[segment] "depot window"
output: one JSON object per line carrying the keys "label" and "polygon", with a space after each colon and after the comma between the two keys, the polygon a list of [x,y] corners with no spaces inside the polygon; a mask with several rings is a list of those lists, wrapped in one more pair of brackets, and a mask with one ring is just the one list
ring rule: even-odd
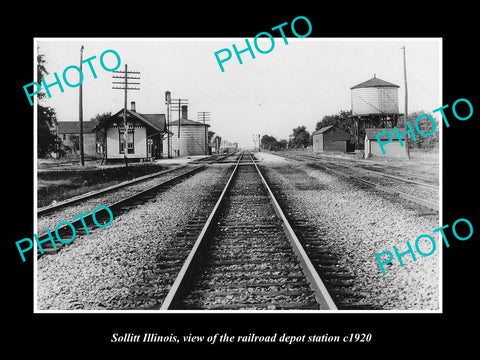
{"label": "depot window", "polygon": [[[129,126],[128,128],[127,137],[127,153],[130,154],[134,154],[134,128]],[[125,149],[124,129],[123,128],[119,128],[119,153],[124,153]]]}

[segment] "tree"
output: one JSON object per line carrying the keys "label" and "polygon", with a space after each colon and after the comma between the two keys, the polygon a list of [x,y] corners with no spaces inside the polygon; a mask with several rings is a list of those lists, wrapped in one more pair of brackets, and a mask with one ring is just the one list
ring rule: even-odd
{"label": "tree", "polygon": [[[411,134],[408,139],[410,147],[414,147],[426,149],[431,149],[438,145],[439,141],[439,133],[438,124],[436,124],[435,132],[431,135],[427,136],[423,136],[419,134],[415,125],[417,117],[423,116],[417,121],[417,125],[420,131],[424,134],[429,134],[433,129],[433,125],[429,118],[421,115],[429,114],[433,119],[433,114],[421,110],[419,111],[415,111],[408,114],[408,120],[413,130],[415,135],[416,141],[413,141]],[[406,125],[401,126],[406,128]]]}
{"label": "tree", "polygon": [[212,139],[215,134],[215,132],[210,130],[208,130],[208,134],[207,136],[209,145],[212,141]]}
{"label": "tree", "polygon": [[221,145],[222,139],[220,136],[216,135],[213,139],[213,141],[215,145],[215,152],[218,153],[219,153]]}
{"label": "tree", "polygon": [[348,116],[351,115],[351,111],[345,111],[341,110],[338,114],[324,116],[321,121],[317,122],[315,130],[318,130],[324,127],[332,125],[336,126],[344,131],[353,135],[354,131],[354,120]]}
{"label": "tree", "polygon": [[100,143],[102,144],[102,149],[106,149],[106,130],[108,123],[110,120],[112,115],[111,112],[106,112],[101,114],[96,114],[93,118],[89,119],[97,124],[96,125],[94,129],[96,133],[96,140],[97,144]]}
{"label": "tree", "polygon": [[[37,133],[38,137],[37,142],[37,156],[40,158],[45,157],[52,152],[57,150],[60,141],[56,135],[51,132],[51,129],[55,128],[57,121],[55,110],[51,107],[42,105],[41,101],[45,99],[45,93],[39,92],[37,95]],[[46,62],[44,54],[40,54],[40,49],[37,47],[37,80],[39,81],[48,74],[45,65]]]}
{"label": "tree", "polygon": [[261,139],[261,145],[263,149],[271,151],[277,150],[279,147],[278,141],[272,136],[267,135],[263,135],[263,136]]}
{"label": "tree", "polygon": [[[40,82],[42,78],[49,74],[46,68],[45,63],[46,65],[45,55],[40,53],[40,49],[37,45],[37,82],[41,83]],[[41,90],[37,95],[37,99],[40,100],[40,99],[44,99],[46,95],[46,93]]]}
{"label": "tree", "polygon": [[56,124],[56,116],[55,111],[52,107],[38,105],[37,110],[37,133],[38,137],[37,142],[37,156],[42,159],[51,153],[56,151],[60,143],[60,139],[56,135],[51,132],[51,128]]}
{"label": "tree", "polygon": [[279,147],[279,151],[280,150],[286,149],[288,145],[288,141],[284,139],[281,139],[278,143]]}
{"label": "tree", "polygon": [[306,130],[306,126],[297,126],[299,127],[293,129],[293,131],[289,147],[298,148],[305,148],[309,146],[310,144],[310,133]]}

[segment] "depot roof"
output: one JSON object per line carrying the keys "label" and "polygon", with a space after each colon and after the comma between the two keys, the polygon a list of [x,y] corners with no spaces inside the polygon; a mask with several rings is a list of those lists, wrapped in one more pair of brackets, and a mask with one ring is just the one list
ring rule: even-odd
{"label": "depot roof", "polygon": [[[129,110],[127,108],[127,118],[129,115],[139,120],[145,124],[158,131],[162,132],[166,132],[166,125],[165,114],[142,114],[135,111]],[[123,117],[123,108],[115,114],[111,116],[110,121],[117,121],[117,118]]]}

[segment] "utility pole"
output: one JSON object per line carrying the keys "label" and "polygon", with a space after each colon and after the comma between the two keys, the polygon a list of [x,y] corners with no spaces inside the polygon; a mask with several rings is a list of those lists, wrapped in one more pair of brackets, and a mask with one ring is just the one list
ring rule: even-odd
{"label": "utility pole", "polygon": [[[79,91],[79,137],[80,157],[80,161],[82,168],[85,164],[84,159],[84,154],[83,133],[83,80],[80,84]],[[81,45],[80,54],[80,72],[82,75],[82,71],[83,51],[84,47],[85,46]]]}
{"label": "utility pole", "polygon": [[404,76],[405,94],[405,124],[406,126],[408,111],[408,95],[407,82],[406,65],[406,61],[405,46],[402,47],[403,51],[403,55],[404,69]]}
{"label": "utility pole", "polygon": [[178,139],[180,138],[181,122],[181,109],[182,105],[188,105],[188,100],[186,99],[171,99],[171,106],[173,106],[172,111],[178,111],[178,124],[177,145],[177,152],[178,150],[177,156],[180,156],[180,142]]}
{"label": "utility pole", "polygon": [[171,93],[170,91],[166,91],[165,94],[165,100],[167,107],[167,158],[169,159],[171,158],[170,141],[170,113],[171,97]]}
{"label": "utility pole", "polygon": [[114,71],[114,73],[123,74],[119,76],[112,75],[112,79],[113,78],[123,79],[125,81],[112,81],[113,84],[120,84],[124,86],[118,87],[111,87],[114,89],[119,89],[124,90],[124,112],[123,116],[124,124],[123,142],[124,142],[123,150],[125,162],[126,167],[128,167],[127,155],[128,149],[128,143],[127,112],[127,90],[141,90],[137,87],[130,87],[127,85],[139,85],[139,82],[129,82],[128,79],[140,79],[140,77],[138,76],[129,77],[129,74],[140,74],[140,72],[134,71],[128,71],[128,67],[125,63],[125,71]]}
{"label": "utility pole", "polygon": [[[405,125],[407,125],[408,117],[408,92],[407,83],[406,64],[406,51],[405,46],[402,47],[403,51],[404,73],[405,96]],[[407,156],[409,160],[410,158],[409,147],[407,145]]]}
{"label": "utility pole", "polygon": [[178,111],[178,121],[179,119],[178,128],[178,138],[180,138],[180,125],[181,113],[181,109],[182,105],[188,105],[188,99],[171,99],[171,105],[173,106],[172,111]]}
{"label": "utility pole", "polygon": [[204,112],[198,112],[197,115],[197,119],[203,121],[205,132],[205,155],[208,155],[208,144],[209,146],[208,138],[208,134],[207,127],[205,123],[205,121],[210,121],[210,112],[202,111]]}

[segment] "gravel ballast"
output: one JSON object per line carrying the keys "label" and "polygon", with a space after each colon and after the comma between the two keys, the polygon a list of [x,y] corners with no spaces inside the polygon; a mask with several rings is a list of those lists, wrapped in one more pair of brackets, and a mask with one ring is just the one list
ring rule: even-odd
{"label": "gravel ballast", "polygon": [[[372,304],[381,309],[390,310],[439,310],[439,276],[440,272],[439,259],[442,242],[439,234],[432,234],[432,230],[439,227],[438,215],[419,216],[419,211],[391,201],[370,191],[366,191],[346,181],[294,161],[285,162],[274,155],[259,153],[257,157],[266,171],[267,176],[271,182],[281,185],[293,209],[304,214],[311,224],[321,229],[327,240],[331,251],[337,255],[341,265],[354,274],[356,278],[350,290],[362,292]],[[407,239],[414,248],[415,240],[420,234],[430,234],[436,239],[437,248],[433,255],[426,257],[416,254],[416,263],[409,254],[403,256],[404,268],[400,266],[395,256],[392,265],[385,265],[386,274],[383,275],[374,255],[383,251],[390,251],[394,253],[393,246],[397,247],[400,252],[407,251]],[[310,191],[304,184],[314,180],[322,185]],[[427,241],[420,246],[426,254],[430,251],[432,245]]]}
{"label": "gravel ballast", "polygon": [[177,230],[181,229],[202,205],[202,198],[208,196],[214,184],[222,183],[228,167],[217,166],[203,171],[175,186],[146,203],[114,219],[108,228],[95,230],[88,235],[78,236],[73,242],[54,255],[44,256],[37,260],[37,310],[71,310],[76,309],[117,310],[130,309],[145,305],[135,299],[135,291],[148,289],[151,296],[156,290],[157,282],[164,276],[171,276],[175,274],[163,274],[159,269],[157,258],[169,245]]}
{"label": "gravel ballast", "polygon": [[[349,290],[361,292],[379,309],[392,310],[439,310],[439,263],[442,241],[439,234],[432,235],[432,230],[439,227],[438,215],[419,216],[419,211],[412,207],[404,206],[370,190],[364,190],[351,183],[294,161],[287,161],[274,155],[259,153],[257,157],[269,180],[281,186],[293,209],[302,213],[325,237],[330,251],[336,255],[341,266],[356,276]],[[177,231],[184,229],[189,220],[204,205],[202,200],[210,194],[214,187],[226,180],[229,166],[216,166],[203,171],[162,193],[150,201],[115,218],[108,228],[95,230],[89,235],[78,236],[72,244],[65,247],[55,255],[44,256],[37,260],[37,310],[128,310],[150,306],[137,294],[147,294],[146,298],[150,299],[157,293],[164,293],[160,280],[164,277],[176,275],[162,272],[158,259],[170,247]],[[400,251],[405,251],[407,239],[414,246],[415,239],[422,234],[430,234],[436,239],[437,249],[433,255],[424,257],[417,254],[417,262],[413,261],[411,255],[403,256],[405,267],[400,267],[397,259],[385,267],[387,273],[383,276],[374,254],[387,250],[393,252],[393,246],[397,246]],[[427,253],[429,244],[425,243],[422,248]],[[64,213],[62,220],[68,220]]]}
{"label": "gravel ballast", "polygon": [[130,184],[110,192],[99,195],[68,206],[58,211],[40,216],[37,220],[37,234],[41,234],[45,233],[47,228],[53,232],[57,224],[64,221],[71,221],[71,219],[85,212],[91,213],[98,206],[108,206],[123,199],[145,190],[158,184],[164,182],[173,178],[186,170],[178,169],[180,170],[165,173],[153,178]]}

